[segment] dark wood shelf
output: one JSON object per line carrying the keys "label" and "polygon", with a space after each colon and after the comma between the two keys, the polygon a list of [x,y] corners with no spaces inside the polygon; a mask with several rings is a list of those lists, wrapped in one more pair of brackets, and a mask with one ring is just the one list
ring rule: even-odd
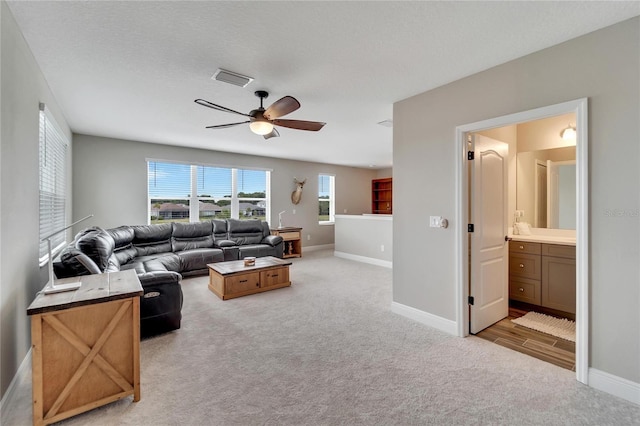
{"label": "dark wood shelf", "polygon": [[385,178],[381,179],[376,179],[372,180],[372,208],[371,210],[372,214],[392,214],[393,209],[392,206],[392,178]]}

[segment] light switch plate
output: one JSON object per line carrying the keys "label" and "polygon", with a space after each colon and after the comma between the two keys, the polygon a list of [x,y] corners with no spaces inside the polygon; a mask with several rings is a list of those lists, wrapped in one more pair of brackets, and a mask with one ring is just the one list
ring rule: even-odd
{"label": "light switch plate", "polygon": [[430,216],[430,227],[435,228],[439,228],[441,227],[441,223],[442,217],[438,216]]}

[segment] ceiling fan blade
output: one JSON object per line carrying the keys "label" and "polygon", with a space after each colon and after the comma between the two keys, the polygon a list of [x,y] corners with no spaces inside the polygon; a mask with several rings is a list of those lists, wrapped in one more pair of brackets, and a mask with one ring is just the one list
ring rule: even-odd
{"label": "ceiling fan blade", "polygon": [[222,106],[214,104],[208,101],[201,99],[196,99],[194,102],[198,104],[215,110],[232,113],[249,117],[249,115],[244,113],[239,112]]}
{"label": "ceiling fan blade", "polygon": [[272,120],[290,113],[300,108],[300,103],[294,98],[290,96],[285,96],[275,102],[265,110],[263,114],[266,119]]}
{"label": "ceiling fan blade", "polygon": [[277,120],[272,120],[272,124],[284,127],[301,130],[314,131],[319,131],[326,123],[322,122],[308,121],[298,120],[276,119]]}
{"label": "ceiling fan blade", "polygon": [[250,121],[246,121],[242,122],[232,123],[227,124],[217,125],[208,126],[205,128],[212,129],[218,129],[227,128],[243,124],[250,123]]}
{"label": "ceiling fan blade", "polygon": [[278,137],[280,136],[278,131],[274,128],[269,134],[263,135],[263,136],[265,140],[274,137]]}

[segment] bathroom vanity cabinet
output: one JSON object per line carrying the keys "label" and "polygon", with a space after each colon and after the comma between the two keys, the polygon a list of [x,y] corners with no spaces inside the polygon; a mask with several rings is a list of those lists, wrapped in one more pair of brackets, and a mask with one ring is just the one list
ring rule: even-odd
{"label": "bathroom vanity cabinet", "polygon": [[514,300],[570,313],[575,315],[576,297],[576,277],[575,246],[532,242],[524,242],[511,240],[509,246],[509,297]]}

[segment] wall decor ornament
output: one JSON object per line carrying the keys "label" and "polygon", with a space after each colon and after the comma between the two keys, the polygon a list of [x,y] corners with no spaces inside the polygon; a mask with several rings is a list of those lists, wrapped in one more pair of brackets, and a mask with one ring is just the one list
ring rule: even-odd
{"label": "wall decor ornament", "polygon": [[292,192],[291,196],[291,200],[294,205],[298,205],[301,200],[302,195],[303,187],[306,182],[306,177],[303,181],[299,181],[294,176],[294,182],[296,185],[296,189]]}

